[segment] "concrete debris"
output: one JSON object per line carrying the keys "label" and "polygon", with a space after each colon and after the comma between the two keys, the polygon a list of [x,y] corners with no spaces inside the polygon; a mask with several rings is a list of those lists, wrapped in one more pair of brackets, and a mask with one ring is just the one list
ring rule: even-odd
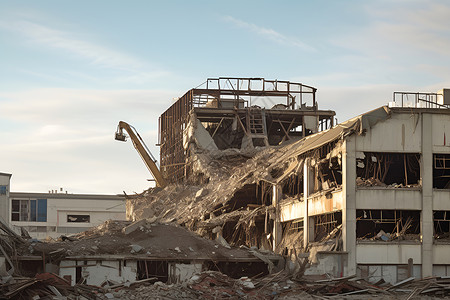
{"label": "concrete debris", "polygon": [[[185,163],[190,175],[163,188],[150,189],[139,195],[127,196],[127,218],[132,221],[108,221],[96,227],[75,235],[41,243],[31,242],[24,231],[24,238],[12,233],[0,223],[0,229],[7,233],[6,237],[0,236],[0,246],[5,258],[0,265],[9,266],[9,271],[1,270],[0,294],[7,299],[55,297],[98,299],[322,299],[340,298],[359,299],[378,297],[390,299],[429,296],[450,296],[450,282],[447,278],[431,277],[420,280],[410,277],[393,285],[382,281],[373,284],[372,274],[367,272],[359,279],[355,275],[342,277],[349,269],[344,270],[349,254],[343,242],[343,222],[347,217],[342,212],[343,159],[344,138],[350,134],[366,132],[373,124],[388,117],[384,108],[379,112],[382,116],[368,123],[356,118],[313,136],[282,136],[279,146],[254,146],[251,137],[244,136],[240,145],[220,151],[216,144],[217,140],[208,131],[208,124],[193,118],[184,135],[184,150],[189,154]],[[418,170],[420,159],[414,154],[357,152],[356,157],[356,189],[368,190],[416,188],[422,185]],[[394,241],[419,239],[420,225],[419,211],[358,210],[356,212],[357,239],[383,244]],[[18,277],[11,258],[31,256],[41,265],[57,264],[61,275],[69,279],[45,277]],[[233,122],[235,129],[241,121],[237,114]],[[306,118],[303,126],[310,127],[311,123]],[[102,275],[100,279],[94,276],[96,271]],[[442,231],[441,238],[450,238]]]}
{"label": "concrete debris", "polygon": [[237,280],[238,284],[242,285],[245,289],[254,289],[255,287],[255,286],[252,282],[248,277],[241,277],[238,281]]}
{"label": "concrete debris", "polygon": [[138,253],[142,251],[143,249],[143,247],[139,245],[131,245],[131,253]]}
{"label": "concrete debris", "polygon": [[388,241],[390,239],[390,235],[389,233],[385,233],[383,230],[379,230],[381,231],[375,236],[375,238],[380,239],[384,241]]}
{"label": "concrete debris", "polygon": [[225,239],[220,235],[216,238],[216,242],[217,241],[223,246],[226,248],[231,249],[231,247]]}
{"label": "concrete debris", "polygon": [[[223,299],[329,299],[337,297],[341,299],[371,299],[376,296],[391,299],[403,298],[409,299],[427,296],[450,297],[450,282],[447,277],[431,277],[423,279],[408,278],[393,285],[380,280],[377,284],[369,283],[369,278],[358,278],[351,276],[334,278],[327,274],[320,276],[305,275],[298,277],[282,268],[280,271],[273,269],[271,274],[263,273],[246,276],[242,275],[232,277],[217,271],[206,271],[194,273],[188,276],[187,281],[171,284],[158,281],[158,277],[150,277],[132,282],[117,282],[109,279],[98,285],[72,284],[66,279],[51,273],[40,273],[33,277],[13,276],[12,280],[4,280],[6,276],[2,276],[0,286],[0,294],[3,299],[101,299],[199,299]],[[131,223],[110,221],[89,231],[76,235],[76,241],[65,241],[36,244],[38,252],[46,251],[46,255],[52,252],[56,255],[61,255],[62,244],[72,248],[77,252],[84,248],[88,254],[92,249],[87,242],[91,242],[98,246],[98,251],[104,251],[102,236],[109,239],[120,249],[120,239],[139,241],[150,239],[149,243],[160,243],[167,240],[156,239],[152,241],[145,231],[136,230],[128,234],[124,234],[122,229]],[[190,252],[204,253],[203,247],[209,244],[209,249],[213,249],[222,255],[239,255],[239,251],[245,251],[267,263],[275,265],[272,252],[243,246],[239,249],[228,249],[207,240],[205,244],[197,245],[201,238],[194,241],[191,237],[186,243],[186,237],[193,234],[175,225],[154,225],[155,230],[151,234],[159,233],[175,241],[164,250],[175,249],[174,253],[166,251],[165,255],[178,253],[184,262],[184,252],[175,243],[186,245],[191,241]],[[336,228],[329,236],[339,235],[340,227]],[[142,246],[131,244],[137,252]],[[147,228],[147,222],[140,225]],[[385,235],[381,231],[380,236]],[[161,232],[160,227],[165,229]]]}
{"label": "concrete debris", "polygon": [[122,229],[122,232],[127,235],[136,230],[142,228],[140,227],[148,222],[144,219],[135,222],[127,226]]}
{"label": "concrete debris", "polygon": [[393,285],[381,282],[377,284],[371,284],[364,279],[351,276],[340,278],[330,278],[305,276],[300,280],[292,280],[287,272],[280,272],[257,278],[242,277],[238,279],[233,279],[222,273],[213,271],[206,271],[192,275],[188,282],[181,284],[166,284],[160,281],[142,280],[132,284],[122,284],[111,286],[92,286],[79,284],[72,286],[66,281],[54,274],[46,273],[40,274],[34,278],[16,277],[16,284],[0,284],[0,294],[3,299],[63,299],[55,297],[59,295],[65,299],[90,299],[94,300],[117,299],[131,300],[140,299],[221,299],[225,298],[232,299],[332,299],[337,297],[341,299],[371,299],[381,297],[385,299],[413,299],[428,297],[432,299],[450,296],[450,283],[446,277],[432,277],[420,280],[413,278],[408,278]]}
{"label": "concrete debris", "polygon": [[[230,257],[231,253],[236,259],[253,260],[254,256],[249,253],[240,249],[232,248],[226,245],[218,244],[211,240],[203,238],[181,226],[174,224],[170,224],[148,223],[146,218],[137,222],[121,221],[108,221],[87,231],[77,234],[74,241],[63,240],[39,243],[34,246],[35,251],[53,259],[59,261],[66,257],[76,256],[78,257],[116,255],[124,255],[128,257],[131,254],[141,256],[149,253],[153,259],[162,259],[166,260],[170,258],[177,259],[209,259],[219,260],[224,257]],[[186,247],[190,251],[182,251]],[[139,230],[141,226],[145,230]],[[28,247],[24,253],[28,253]],[[210,254],[215,251],[215,255]],[[130,228],[135,230],[130,231]]]}
{"label": "concrete debris", "polygon": [[196,193],[195,197],[198,198],[204,197],[204,196],[208,194],[208,191],[207,190],[202,188],[203,189],[201,189]]}

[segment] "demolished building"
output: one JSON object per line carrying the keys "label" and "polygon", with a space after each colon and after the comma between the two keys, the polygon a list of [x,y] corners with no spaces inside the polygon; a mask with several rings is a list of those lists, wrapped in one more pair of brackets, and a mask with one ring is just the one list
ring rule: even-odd
{"label": "demolished building", "polygon": [[[47,244],[25,243],[12,232],[6,243],[14,245],[5,249],[12,258],[3,264],[23,270],[30,266],[43,272],[53,268],[71,284],[82,282],[102,286],[123,286],[126,282],[159,281],[174,283],[196,278],[204,285],[196,286],[203,292],[219,283],[217,274],[191,275],[206,270],[217,270],[236,278],[240,276],[261,277],[261,290],[282,273],[271,273],[282,268],[291,272],[285,277],[298,282],[301,275],[327,274],[313,285],[307,283],[297,290],[315,293],[320,289],[326,295],[374,292],[392,296],[390,292],[409,285],[409,298],[422,293],[448,295],[446,276],[450,275],[450,261],[447,254],[450,249],[450,143],[447,139],[450,129],[450,100],[446,90],[438,94],[394,94],[394,102],[336,125],[333,120],[335,112],[318,109],[314,88],[303,84],[254,78],[220,78],[207,80],[205,88],[192,89],[172,105],[160,118],[161,172],[170,185],[150,189],[139,195],[127,195],[127,223],[112,221],[76,236],[62,237],[62,241]],[[15,253],[16,246],[26,249],[19,257]],[[414,102],[408,104],[403,101],[406,96],[413,96]],[[427,281],[415,282],[413,277],[427,277]],[[190,230],[212,241],[199,238],[186,230]],[[278,259],[283,256],[286,260],[284,264]]]}
{"label": "demolished building", "polygon": [[[195,182],[201,182],[201,175],[196,170],[196,154],[200,149],[212,151],[216,150],[235,149],[247,150],[257,146],[277,145],[293,138],[304,137],[317,131],[333,127],[335,112],[331,111],[318,110],[318,104],[316,100],[316,88],[299,83],[258,78],[237,78],[221,77],[207,79],[205,83],[187,92],[160,116],[159,123],[159,138],[161,171],[170,183],[186,181]],[[197,145],[192,144],[193,139]]]}
{"label": "demolished building", "polygon": [[[333,124],[334,111],[318,111],[314,88],[299,84],[300,96],[292,96],[290,87],[280,91],[272,80],[270,91],[263,89],[257,91],[249,85],[254,79],[219,78],[215,80],[208,80],[206,89],[191,89],[160,117],[161,171],[172,184],[162,190],[154,189],[127,199],[127,218],[135,219],[156,217],[168,222],[176,222],[211,239],[224,239],[232,245],[243,245],[272,250],[295,260],[308,260],[310,266],[305,272],[329,273],[334,276],[359,275],[376,281],[381,278],[393,283],[412,276],[449,275],[450,262],[445,254],[450,250],[448,241],[450,201],[449,178],[450,144],[448,140],[450,124],[449,98],[438,94],[412,94],[417,97],[413,108],[397,101],[400,107],[381,107],[337,125]],[[273,105],[269,108],[255,107],[252,97],[270,97],[271,92],[287,97],[286,105]],[[301,101],[305,90],[311,95],[312,105]],[[268,87],[267,81],[256,79],[263,82],[262,87]],[[315,119],[314,127],[310,122],[310,117]],[[210,83],[217,83],[212,89]]]}

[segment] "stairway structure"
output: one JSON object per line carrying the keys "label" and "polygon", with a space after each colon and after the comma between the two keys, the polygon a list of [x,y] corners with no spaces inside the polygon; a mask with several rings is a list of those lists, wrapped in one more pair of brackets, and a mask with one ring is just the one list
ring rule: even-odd
{"label": "stairway structure", "polygon": [[255,140],[262,140],[265,146],[269,146],[267,134],[266,122],[265,115],[265,110],[258,107],[247,107],[246,127],[247,127],[246,133],[251,139],[254,146],[255,146]]}

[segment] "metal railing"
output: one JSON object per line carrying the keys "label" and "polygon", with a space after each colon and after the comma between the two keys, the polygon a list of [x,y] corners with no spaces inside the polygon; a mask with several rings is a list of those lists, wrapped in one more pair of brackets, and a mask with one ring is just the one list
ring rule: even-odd
{"label": "metal railing", "polygon": [[443,104],[438,102],[439,97],[442,97],[442,94],[434,93],[409,92],[408,92],[393,92],[393,102],[395,107],[403,107],[426,108],[441,108],[446,109],[450,108],[450,105]]}

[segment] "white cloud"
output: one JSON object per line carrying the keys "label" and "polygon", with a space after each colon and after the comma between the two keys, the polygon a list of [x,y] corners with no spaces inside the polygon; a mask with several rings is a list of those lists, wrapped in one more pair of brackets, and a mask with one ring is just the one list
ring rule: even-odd
{"label": "white cloud", "polygon": [[13,173],[12,190],[17,191],[32,191],[45,192],[62,186],[70,192],[89,193],[121,193],[124,189],[127,193],[140,192],[152,185],[146,178],[152,178],[131,142],[121,143],[114,140],[114,134],[119,120],[124,120],[135,126],[156,158],[158,158],[157,137],[157,123],[159,115],[167,108],[176,93],[168,91],[134,90],[116,90],[110,91],[62,89],[38,89],[11,93],[0,93],[0,110],[2,114],[2,131],[0,131],[0,140],[4,141],[0,150],[2,161],[1,171]]}
{"label": "white cloud", "polygon": [[349,32],[345,32],[333,38],[332,42],[357,54],[354,56],[362,56],[372,60],[374,65],[382,63],[390,64],[389,66],[408,63],[405,67],[410,68],[428,61],[436,61],[444,58],[448,64],[450,43],[450,20],[447,16],[450,12],[450,5],[423,3],[412,4],[408,3],[396,3],[384,4],[381,8],[374,4],[366,6],[368,25],[353,29]]}
{"label": "white cloud", "polygon": [[[363,112],[374,107],[386,104],[392,97],[393,91],[434,92],[443,87],[449,86],[450,80],[450,51],[450,20],[447,16],[450,12],[450,4],[429,3],[428,1],[379,1],[364,4],[364,9],[361,16],[364,20],[363,24],[343,30],[329,38],[330,47],[334,47],[334,56],[324,58],[329,66],[324,73],[319,67],[314,76],[300,77],[303,82],[318,87],[319,95],[319,102],[322,108],[331,108],[336,110],[341,120]],[[338,99],[337,108],[324,105],[328,99]],[[347,101],[355,101],[355,105],[347,105]],[[331,74],[328,70],[335,70]]]}
{"label": "white cloud", "polygon": [[392,92],[409,88],[396,84],[365,84],[367,85],[351,86],[337,86],[321,85],[321,86],[317,93],[317,100],[319,104],[319,109],[328,109],[335,110],[339,123],[381,106],[386,105],[392,100]]}
{"label": "white cloud", "polygon": [[233,24],[238,27],[243,28],[251,32],[253,32],[264,38],[275,42],[279,44],[292,46],[307,51],[315,51],[315,48],[311,47],[312,46],[306,44],[294,37],[290,37],[282,34],[272,29],[259,26],[252,23],[245,22],[230,16],[225,16],[223,19],[228,22]]}
{"label": "white cloud", "polygon": [[86,90],[55,88],[46,88],[44,89],[36,89],[17,92],[0,92],[0,109],[4,118],[17,121],[32,122],[39,124],[44,124],[58,122],[74,122],[87,121],[90,123],[98,123],[98,121],[113,117],[134,117],[141,118],[147,114],[160,114],[166,107],[167,99],[171,99],[175,93],[167,91],[143,90]]}

